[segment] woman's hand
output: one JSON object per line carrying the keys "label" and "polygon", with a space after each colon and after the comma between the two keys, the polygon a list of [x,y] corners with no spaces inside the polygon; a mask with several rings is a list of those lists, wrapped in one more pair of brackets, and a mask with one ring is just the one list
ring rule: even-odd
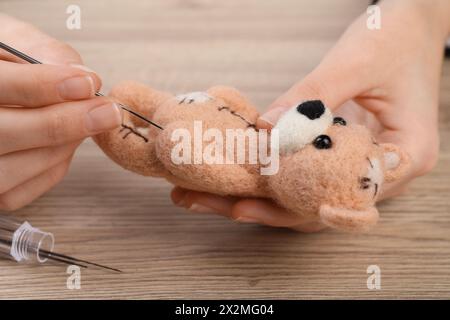
{"label": "woman's hand", "polygon": [[[315,70],[291,88],[271,105],[268,112],[259,118],[258,123],[259,128],[270,128],[275,124],[282,113],[300,101],[310,99],[321,99],[329,107],[352,123],[362,123],[369,127],[380,142],[388,142],[396,144],[408,152],[412,160],[412,169],[403,180],[384,187],[382,199],[401,193],[411,180],[430,171],[437,161],[439,148],[438,123],[438,103],[439,85],[445,40],[450,30],[450,2],[446,0],[427,1],[423,0],[387,0],[381,2],[381,30],[369,30],[366,26],[367,15],[363,14],[352,24]],[[174,203],[198,212],[214,212],[242,222],[254,222],[274,226],[282,226],[304,231],[317,231],[325,226],[318,223],[308,223],[286,212],[268,200],[225,198],[198,192],[175,188],[171,195]]]}
{"label": "woman's hand", "polygon": [[119,108],[104,98],[95,98],[95,92],[101,87],[101,81],[97,75],[82,65],[82,61],[78,53],[69,46],[49,37],[32,26],[0,13],[0,37],[1,41],[45,63],[41,65],[28,64],[0,49],[0,210],[15,210],[31,202],[57,184],[66,174],[75,151],[84,138],[118,126],[121,122],[121,114]]}

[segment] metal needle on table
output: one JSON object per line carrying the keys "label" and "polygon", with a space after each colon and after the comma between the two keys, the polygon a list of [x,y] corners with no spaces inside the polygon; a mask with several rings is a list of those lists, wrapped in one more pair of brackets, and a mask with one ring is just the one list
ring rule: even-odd
{"label": "metal needle on table", "polygon": [[[41,249],[39,251],[39,255],[44,258],[69,265],[76,265],[83,268],[88,268],[88,265],[90,265],[98,268],[105,269],[116,272],[121,273],[123,272],[118,269],[110,267],[80,259],[65,255]],[[0,239],[0,244],[4,244],[11,247],[11,241],[3,239]],[[2,230],[10,233],[14,231],[9,229],[0,228],[0,235]]]}

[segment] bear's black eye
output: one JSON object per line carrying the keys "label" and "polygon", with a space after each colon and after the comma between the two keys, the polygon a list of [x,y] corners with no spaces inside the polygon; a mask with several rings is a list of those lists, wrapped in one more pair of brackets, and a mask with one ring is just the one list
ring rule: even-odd
{"label": "bear's black eye", "polygon": [[343,117],[336,117],[333,119],[333,123],[336,124],[338,124],[344,126],[346,126],[347,123],[346,123],[345,119],[341,118]]}
{"label": "bear's black eye", "polygon": [[325,135],[320,135],[314,140],[313,144],[315,148],[320,149],[328,149],[332,147],[332,142],[329,136]]}

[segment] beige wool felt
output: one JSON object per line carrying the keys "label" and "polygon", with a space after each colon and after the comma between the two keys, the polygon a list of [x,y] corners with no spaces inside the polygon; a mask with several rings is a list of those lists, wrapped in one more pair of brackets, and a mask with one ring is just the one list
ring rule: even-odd
{"label": "beige wool felt", "polygon": [[[378,221],[378,213],[375,204],[385,182],[391,182],[405,175],[410,163],[408,155],[394,144],[378,144],[365,127],[346,123],[333,118],[331,112],[319,101],[300,102],[282,116],[275,127],[279,134],[279,169],[274,175],[261,175],[261,163],[173,163],[172,152],[178,143],[171,138],[177,130],[182,129],[194,135],[195,122],[200,120],[204,129],[215,128],[225,135],[226,129],[237,129],[257,131],[255,125],[258,113],[255,107],[234,88],[219,86],[213,87],[205,92],[196,92],[176,96],[133,82],[126,82],[115,87],[109,95],[116,100],[126,105],[162,126],[164,130],[149,126],[144,122],[125,113],[122,127],[96,136],[95,141],[109,157],[124,168],[145,176],[162,177],[174,184],[188,189],[224,195],[265,198],[271,199],[291,213],[312,222],[318,221],[330,227],[347,231],[363,232],[369,230]],[[204,148],[209,143],[202,141]],[[237,152],[228,150],[222,152]]]}

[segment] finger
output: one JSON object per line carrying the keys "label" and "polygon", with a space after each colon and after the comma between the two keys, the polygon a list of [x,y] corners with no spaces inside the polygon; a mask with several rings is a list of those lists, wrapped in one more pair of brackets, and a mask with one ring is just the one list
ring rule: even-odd
{"label": "finger", "polygon": [[122,121],[122,117],[120,108],[106,98],[97,98],[78,102],[68,102],[47,107],[30,109],[18,108],[0,108],[0,148],[0,154],[40,147],[53,146],[60,145],[79,140],[118,127]]}
{"label": "finger", "polygon": [[[73,63],[80,64],[82,60],[79,54],[69,45],[53,38],[46,34],[29,23],[17,19],[0,12],[0,20],[2,23],[2,42],[23,52],[44,63],[57,64],[69,64]],[[23,60],[5,51],[0,50],[0,59],[21,63],[25,63]]]}
{"label": "finger", "polygon": [[185,206],[184,198],[188,191],[189,190],[176,186],[172,189],[170,196],[172,201],[175,205],[182,207],[186,207]]}
{"label": "finger", "polygon": [[359,90],[359,85],[351,81],[344,82],[339,79],[346,79],[351,66],[345,66],[341,69],[332,68],[321,65],[305,78],[293,86],[285,93],[273,102],[268,111],[258,118],[257,123],[258,128],[268,129],[274,126],[282,114],[292,107],[306,100],[322,100],[326,106],[333,110],[346,101],[358,94]]}
{"label": "finger", "polygon": [[77,67],[46,65],[18,64],[4,61],[0,61],[0,68],[2,71],[0,75],[0,104],[5,105],[19,105],[27,107],[38,107],[60,103],[66,101],[89,99],[94,97],[100,86],[100,80],[93,72],[89,73]]}
{"label": "finger", "polygon": [[[383,122],[389,124],[388,129],[384,130],[377,136],[377,140],[381,143],[391,143],[396,145],[402,150],[409,155],[409,168],[398,180],[388,183],[383,186],[379,200],[390,198],[402,194],[407,190],[409,184],[413,179],[423,175],[431,171],[437,163],[439,156],[439,134],[437,121],[435,117],[429,117],[422,115],[417,116],[414,112],[410,112],[408,107],[405,112],[399,112],[392,114],[390,109],[379,116]],[[414,109],[414,102],[405,104]],[[402,110],[393,104],[391,109]],[[392,119],[397,119],[397,122],[392,122]],[[428,108],[423,109],[428,110]]]}
{"label": "finger", "polygon": [[30,203],[57,185],[63,178],[66,174],[70,166],[71,158],[69,158],[61,163],[38,176],[20,185],[4,194],[0,195],[0,209],[8,211],[14,211]]}
{"label": "finger", "polygon": [[192,212],[201,213],[207,213],[216,214],[230,218],[233,205],[238,201],[232,197],[223,197],[216,195],[207,193],[188,190],[178,187],[176,187],[172,190],[171,197],[175,205],[185,208]]}
{"label": "finger", "polygon": [[237,221],[263,224],[276,227],[293,227],[312,222],[288,212],[285,209],[278,206],[271,201],[266,199],[246,199],[238,202],[233,206],[231,217]]}
{"label": "finger", "polygon": [[216,214],[227,217],[239,222],[246,223],[255,223],[278,227],[288,227],[294,230],[304,232],[317,232],[327,227],[319,222],[313,222],[305,220],[286,212],[286,210],[275,205],[269,200],[252,199],[248,200],[237,200],[236,198],[219,196],[200,192],[190,191],[176,186],[172,191],[171,196],[173,202],[177,205],[185,208],[192,212],[206,214]]}
{"label": "finger", "polygon": [[[83,60],[78,52],[68,44],[52,38],[38,30],[33,26],[17,20],[7,16],[8,26],[14,25],[11,32],[12,38],[7,36],[1,39],[8,45],[47,65],[53,65],[77,68],[91,74],[96,85],[96,89],[99,90],[101,86],[101,80],[97,73],[83,64]],[[30,63],[4,50],[0,50],[0,60],[23,64]],[[4,15],[0,14],[0,20],[4,21]],[[23,39],[27,40],[25,43]]]}
{"label": "finger", "polygon": [[59,163],[70,157],[82,141],[78,141],[70,144],[60,146],[34,149],[7,154],[0,157],[0,194],[2,194],[50,169]]}
{"label": "finger", "polygon": [[271,104],[268,111],[261,116],[257,121],[257,126],[260,128],[268,129],[275,125],[281,115],[290,108],[305,100],[322,100],[326,106],[333,110],[362,92],[364,92],[372,88],[374,83],[373,77],[374,69],[373,64],[377,57],[369,57],[373,50],[373,45],[368,39],[374,38],[365,32],[364,19],[359,18],[347,31],[329,52],[318,66],[302,80],[295,84]]}

